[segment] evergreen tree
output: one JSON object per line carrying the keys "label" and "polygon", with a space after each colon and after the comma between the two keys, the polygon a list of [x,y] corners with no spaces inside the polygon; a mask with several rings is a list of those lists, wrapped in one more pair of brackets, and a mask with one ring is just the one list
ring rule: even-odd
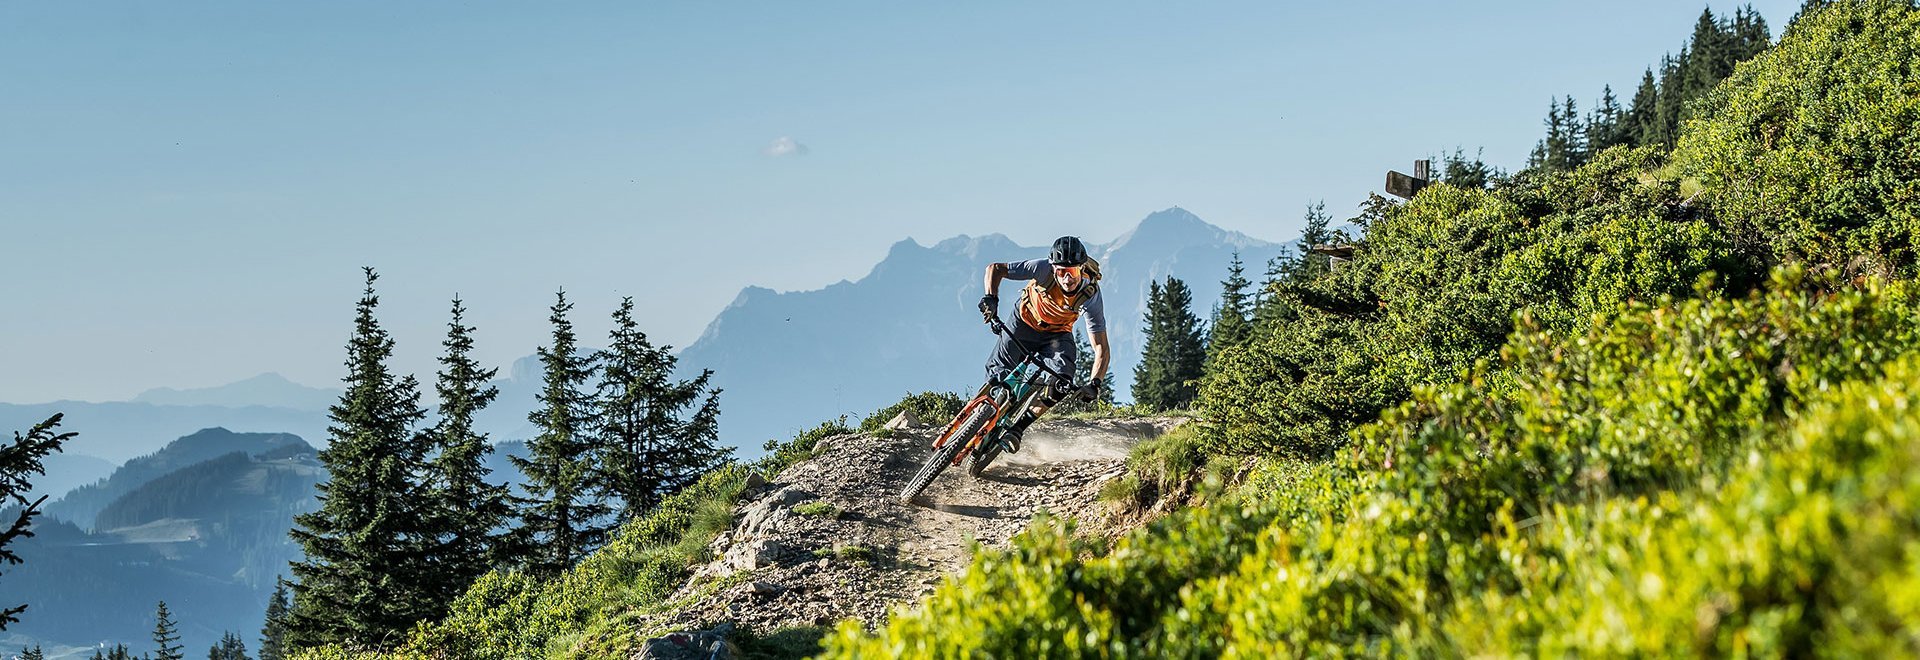
{"label": "evergreen tree", "polygon": [[1251,322],[1248,317],[1252,310],[1247,288],[1252,284],[1244,277],[1244,266],[1237,250],[1230,261],[1228,278],[1222,282],[1222,296],[1209,324],[1210,331],[1207,343],[1207,351],[1211,355],[1246,341],[1252,334]]}
{"label": "evergreen tree", "polygon": [[1159,281],[1151,283],[1148,307],[1143,323],[1146,341],[1141,363],[1136,367],[1132,393],[1136,404],[1155,410],[1183,409],[1192,402],[1196,392],[1196,381],[1202,374],[1205,355],[1201,322],[1191,311],[1191,292],[1182,281],[1169,276],[1163,286]]}
{"label": "evergreen tree", "polygon": [[1331,216],[1325,211],[1324,200],[1307,207],[1304,227],[1291,255],[1284,254],[1269,261],[1267,271],[1254,305],[1252,324],[1255,333],[1261,332],[1263,328],[1271,328],[1284,321],[1289,313],[1279,294],[1283,288],[1307,281],[1331,270],[1331,257],[1313,252],[1314,248],[1331,244],[1336,235],[1330,228]]}
{"label": "evergreen tree", "polygon": [[1625,144],[1640,146],[1654,143],[1654,138],[1658,133],[1658,97],[1659,93],[1652,69],[1648,68],[1644,72],[1642,81],[1631,101],[1623,122]]}
{"label": "evergreen tree", "polygon": [[426,479],[430,502],[431,532],[425,554],[431,558],[434,616],[438,615],[475,580],[502,560],[508,544],[503,526],[512,515],[510,493],[505,485],[488,482],[487,457],[494,451],[485,434],[474,430],[474,416],[497,398],[498,390],[488,384],[498,369],[483,368],[471,356],[474,328],[464,324],[464,303],[457,297],[452,301],[451,318],[436,383],[438,421],[426,434],[433,455],[427,465]]}
{"label": "evergreen tree", "polygon": [[37,644],[31,647],[24,647],[19,657],[22,660],[46,660],[44,651],[40,645]]}
{"label": "evergreen tree", "polygon": [[259,648],[259,660],[283,660],[287,657],[285,639],[288,611],[290,607],[289,599],[288,584],[284,579],[276,579],[276,588],[266,609]]}
{"label": "evergreen tree", "polygon": [[730,458],[731,450],[717,446],[718,392],[707,387],[713,374],[709,369],[693,379],[675,382],[672,378],[677,361],[668,346],[654,347],[632,318],[634,303],[629,296],[614,313],[610,347],[596,355],[601,377],[597,398],[601,460],[595,474],[598,488],[620,502],[618,519],[622,524],[645,515],[666,497],[682,489]]}
{"label": "evergreen tree", "polygon": [[219,643],[211,647],[209,651],[209,660],[250,660],[246,654],[244,643],[237,635],[230,631],[225,633]]}
{"label": "evergreen tree", "polygon": [[395,377],[387,367],[394,343],[373,315],[379,303],[373,287],[378,275],[367,267],[365,292],[357,307],[355,328],[348,346],[346,387],[339,403],[330,408],[329,446],[318,453],[330,477],[319,485],[321,508],[296,517],[291,535],[305,550],[305,560],[292,563],[294,598],[284,642],[295,647],[340,642],[377,647],[432,613],[426,582],[433,576],[418,552],[425,529],[415,479],[424,458],[423,444],[413,429],[426,415],[419,402],[418,382],[411,376]]}
{"label": "evergreen tree", "polygon": [[[33,519],[39,515],[39,506],[47,499],[46,494],[30,501],[24,495],[33,489],[29,477],[46,474],[41,459],[50,454],[62,450],[62,445],[77,434],[71,432],[55,434],[53,430],[61,423],[63,415],[55,414],[33,427],[24,437],[16,430],[12,442],[0,447],[0,501],[19,507],[10,526],[0,533],[0,567],[24,563],[11,546],[16,540],[34,536],[30,528]],[[28,604],[0,607],[0,631],[19,620],[18,615],[27,610]]]}
{"label": "evergreen tree", "polygon": [[1698,18],[1688,46],[1689,57],[1683,75],[1683,95],[1690,100],[1708,91],[1732,69],[1726,34],[1708,7]]}
{"label": "evergreen tree", "polygon": [[1439,172],[1440,181],[1455,187],[1470,189],[1486,189],[1503,175],[1500,171],[1484,162],[1483,151],[1476,153],[1476,157],[1470,160],[1465,158],[1463,149],[1456,147],[1455,151],[1441,159],[1442,165]]}
{"label": "evergreen tree", "polygon": [[1586,125],[1586,138],[1588,155],[1599,152],[1616,145],[1630,144],[1630,137],[1626,131],[1625,116],[1610,86],[1603,86],[1603,93],[1596,110],[1590,115]]}
{"label": "evergreen tree", "polygon": [[1683,49],[1678,56],[1663,58],[1661,78],[1659,82],[1660,92],[1656,105],[1656,117],[1652,139],[1649,143],[1670,149],[1677,140],[1680,125],[1686,102],[1691,100],[1685,81],[1685,73],[1689,68],[1690,56],[1687,49]]}
{"label": "evergreen tree", "polygon": [[157,648],[153,660],[183,660],[184,656],[182,652],[183,648],[178,643],[180,637],[175,623],[172,619],[166,604],[163,600],[158,603],[156,614],[156,626],[152,635]]}
{"label": "evergreen tree", "polygon": [[610,508],[593,491],[593,467],[588,463],[599,444],[592,436],[592,402],[583,389],[596,370],[591,357],[578,352],[573,326],[566,316],[572,307],[561,290],[549,318],[554,327],[552,346],[539,348],[539,357],[545,370],[543,391],[537,397],[542,407],[527,416],[539,431],[528,443],[529,458],[512,457],[513,463],[524,473],[529,496],[519,512],[526,541],[533,544],[525,556],[526,567],[537,576],[555,576],[600,545],[608,534]]}
{"label": "evergreen tree", "polygon": [[1529,160],[1529,168],[1551,171],[1567,171],[1577,167],[1585,161],[1587,144],[1586,137],[1587,129],[1578,113],[1574,99],[1569,95],[1564,101],[1557,99],[1550,103],[1550,113],[1545,123],[1548,129],[1547,136],[1538,144]]}

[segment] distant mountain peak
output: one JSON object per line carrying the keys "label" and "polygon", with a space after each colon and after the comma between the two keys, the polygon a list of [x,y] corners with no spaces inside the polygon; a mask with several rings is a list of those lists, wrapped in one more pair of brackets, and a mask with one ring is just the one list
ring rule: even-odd
{"label": "distant mountain peak", "polygon": [[178,389],[163,387],[147,390],[134,398],[132,402],[156,405],[208,405],[234,407],[264,406],[305,410],[324,410],[340,396],[340,390],[313,388],[293,382],[274,372],[267,372],[243,380],[218,386],[205,388]]}

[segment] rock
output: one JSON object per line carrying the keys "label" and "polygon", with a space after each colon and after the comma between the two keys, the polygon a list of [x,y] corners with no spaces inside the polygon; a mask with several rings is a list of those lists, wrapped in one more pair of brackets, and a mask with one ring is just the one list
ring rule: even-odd
{"label": "rock", "polygon": [[744,489],[747,491],[754,491],[768,485],[767,480],[757,471],[751,471],[744,481]]}
{"label": "rock", "polygon": [[788,590],[785,586],[770,582],[755,581],[750,584],[750,592],[758,596],[769,597],[778,596]]}
{"label": "rock", "polygon": [[924,426],[923,422],[909,410],[903,410],[891,420],[884,424],[883,427],[890,430],[899,431],[910,430]]}
{"label": "rock", "polygon": [[731,624],[723,624],[711,630],[670,633],[664,636],[647,640],[642,643],[641,651],[636,657],[643,660],[729,660],[740,657],[739,649],[726,639],[735,630]]}
{"label": "rock", "polygon": [[783,506],[789,506],[812,499],[817,499],[817,495],[796,487],[790,486],[777,491],[769,500]]}
{"label": "rock", "polygon": [[735,545],[728,553],[725,558],[727,566],[735,570],[756,570],[763,567],[775,565],[786,550],[785,546],[775,541],[762,539],[754,542]]}

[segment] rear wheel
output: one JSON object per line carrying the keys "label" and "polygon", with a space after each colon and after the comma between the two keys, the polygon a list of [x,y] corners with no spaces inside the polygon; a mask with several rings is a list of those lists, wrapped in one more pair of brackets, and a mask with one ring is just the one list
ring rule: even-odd
{"label": "rear wheel", "polygon": [[997,456],[1001,451],[1002,445],[994,439],[990,437],[981,444],[967,459],[967,467],[969,475],[973,477],[980,477],[983,472]]}
{"label": "rear wheel", "polygon": [[909,502],[927,488],[935,477],[948,466],[971,439],[982,430],[994,414],[994,406],[982,404],[973,407],[967,419],[961,423],[942,446],[935,448],[923,466],[899,493],[899,500],[904,503]]}

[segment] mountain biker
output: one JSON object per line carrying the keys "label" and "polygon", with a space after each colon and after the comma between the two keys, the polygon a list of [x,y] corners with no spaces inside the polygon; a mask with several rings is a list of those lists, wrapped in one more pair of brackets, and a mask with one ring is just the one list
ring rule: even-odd
{"label": "mountain biker", "polygon": [[[1021,293],[1011,331],[1000,335],[986,365],[988,388],[994,387],[1019,364],[1020,354],[1011,342],[1019,341],[1019,345],[1055,371],[1070,378],[1075,374],[1077,353],[1072,331],[1074,323],[1084,311],[1094,356],[1091,379],[1072,392],[1089,401],[1099,398],[1099,387],[1108,368],[1110,354],[1102,299],[1099,289],[1099,264],[1087,256],[1083,243],[1076,237],[1066,235],[1054,241],[1048,259],[988,264],[985,274],[985,293],[978,307],[987,320],[998,319],[998,288],[1002,279],[1029,281]],[[1017,451],[1025,429],[1065,396],[1073,383],[1058,383],[1042,372],[1046,384],[1034,404],[1010,425],[994,431],[1009,452]]]}

